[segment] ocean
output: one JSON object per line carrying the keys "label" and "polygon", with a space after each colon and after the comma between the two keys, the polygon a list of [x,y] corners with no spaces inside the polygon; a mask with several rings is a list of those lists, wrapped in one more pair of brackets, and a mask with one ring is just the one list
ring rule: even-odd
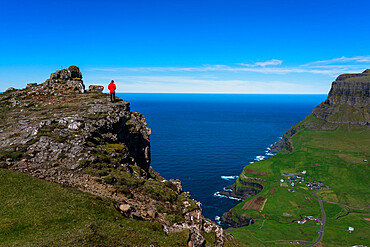
{"label": "ocean", "polygon": [[325,100],[328,95],[250,95],[220,94],[151,94],[117,93],[117,96],[131,103],[131,110],[142,113],[152,131],[151,142],[152,167],[166,179],[177,178],[182,181],[183,189],[190,192],[192,198],[200,201],[204,216],[218,222],[221,215],[240,202],[236,199],[221,197],[216,194],[224,188],[233,183],[242,170],[244,166],[261,159],[267,159],[271,154],[267,153],[269,147],[274,143],[293,125],[302,120],[311,113],[313,108]]}

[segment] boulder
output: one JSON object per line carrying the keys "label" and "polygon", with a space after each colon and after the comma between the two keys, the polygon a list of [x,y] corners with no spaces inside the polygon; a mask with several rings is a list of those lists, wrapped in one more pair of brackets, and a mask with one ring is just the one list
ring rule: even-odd
{"label": "boulder", "polygon": [[90,85],[89,87],[89,91],[94,92],[102,93],[103,89],[104,91],[104,86],[96,85]]}
{"label": "boulder", "polygon": [[131,210],[131,206],[128,204],[121,204],[119,207],[120,210],[124,213],[129,213]]}

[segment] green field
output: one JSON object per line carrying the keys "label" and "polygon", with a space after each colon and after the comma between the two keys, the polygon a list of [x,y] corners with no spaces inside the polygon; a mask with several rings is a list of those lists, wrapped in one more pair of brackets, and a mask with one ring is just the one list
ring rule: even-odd
{"label": "green field", "polygon": [[[111,200],[82,192],[78,190],[35,178],[31,176],[0,168],[0,246],[110,246],[186,246],[189,238],[189,229],[178,233],[166,234],[159,223],[135,220],[124,217],[115,209]],[[225,234],[225,247],[245,246],[243,244],[229,236]],[[211,233],[204,234],[207,246],[214,246],[215,235]]]}
{"label": "green field", "polygon": [[[323,130],[304,128],[292,136],[293,151],[281,150],[279,154],[268,159],[248,165],[246,169],[266,172],[266,175],[257,175],[243,171],[239,179],[246,181],[253,181],[249,178],[261,178],[267,180],[261,184],[265,187],[259,194],[242,202],[232,209],[235,220],[241,215],[252,217],[256,222],[252,225],[240,228],[232,228],[228,229],[235,237],[250,246],[293,246],[286,241],[296,240],[314,243],[318,236],[317,231],[321,228],[313,221],[308,221],[303,225],[296,223],[304,216],[311,216],[321,218],[321,212],[317,198],[305,183],[315,183],[322,182],[324,190],[319,190],[317,193],[324,202],[324,209],[326,213],[326,220],[324,236],[321,242],[327,246],[335,246],[370,245],[368,234],[370,230],[370,222],[364,219],[370,217],[370,186],[369,165],[363,160],[370,160],[370,132],[367,127],[351,128],[346,125],[339,125],[331,130]],[[250,209],[242,209],[245,202],[259,196],[267,198],[266,202],[262,210]],[[287,177],[282,173],[295,174],[306,170],[306,174],[298,174],[305,179],[300,183],[296,183],[294,187],[287,183]],[[309,116],[306,120],[296,125],[298,126],[309,121],[322,121]],[[237,181],[237,189],[243,189],[243,185]],[[348,226],[356,229],[351,233],[347,232]],[[271,195],[270,190],[276,186],[275,192]],[[288,192],[292,188],[296,192]],[[285,179],[282,184],[279,179]]]}
{"label": "green field", "polygon": [[7,170],[0,169],[0,246],[55,246],[56,242],[60,246],[148,246],[152,244],[156,246],[185,246],[188,238],[188,231],[167,235],[163,232],[160,224],[133,220],[124,217],[117,212],[110,200],[91,195],[72,188],[67,188],[60,185],[45,181],[26,175]]}

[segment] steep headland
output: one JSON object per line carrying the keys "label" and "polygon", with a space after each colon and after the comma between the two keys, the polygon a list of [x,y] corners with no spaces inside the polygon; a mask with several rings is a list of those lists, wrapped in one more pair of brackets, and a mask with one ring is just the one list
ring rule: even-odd
{"label": "steep headland", "polygon": [[326,100],[312,110],[312,114],[307,117],[325,120],[326,121],[303,121],[304,125],[296,125],[294,126],[284,134],[283,138],[281,139],[271,147],[271,152],[277,152],[284,148],[291,150],[290,137],[294,135],[300,127],[301,128],[323,129],[333,129],[337,127],[337,124],[347,124],[351,128],[361,128],[361,126],[370,126],[370,112],[369,108],[370,102],[370,70],[368,69],[358,74],[341,74],[332,84],[331,89]]}
{"label": "steep headland", "polygon": [[[142,114],[130,110],[130,104],[120,99],[114,103],[109,102],[109,95],[102,93],[103,86],[91,86],[86,90],[78,67],[72,66],[54,73],[42,84],[30,83],[23,89],[10,88],[0,95],[0,167],[27,174],[40,179],[52,182],[97,196],[94,203],[108,204],[106,211],[112,210],[119,213],[122,218],[138,221],[151,222],[155,225],[140,225],[152,230],[153,238],[136,242],[135,238],[141,238],[134,228],[130,242],[105,242],[101,240],[87,239],[83,232],[77,237],[72,234],[70,239],[67,234],[65,240],[55,239],[62,245],[82,245],[91,244],[135,246],[139,243],[166,246],[180,243],[191,246],[220,246],[231,244],[238,244],[230,235],[224,234],[222,228],[213,222],[203,217],[200,203],[191,199],[189,193],[183,191],[180,181],[176,179],[166,180],[150,167],[150,131]],[[36,180],[31,180],[12,173],[1,171],[1,178],[17,177],[30,183],[21,185],[23,189],[41,186],[49,189],[48,185],[41,184]],[[22,244],[48,244],[40,240],[45,238],[41,233],[35,235],[34,239],[25,237],[29,241]],[[110,230],[99,229],[99,225],[95,225],[92,232],[99,232],[104,235]],[[18,220],[9,207],[9,211],[12,216],[4,215],[10,222]],[[17,232],[19,226],[8,223],[9,232]],[[27,234],[28,222],[23,222],[21,234]],[[44,222],[41,227],[55,227],[58,223]],[[17,199],[19,194],[8,200],[23,201]],[[66,219],[68,224],[74,224],[73,219]],[[44,200],[55,200],[48,197],[47,190]],[[20,243],[18,239],[7,244]],[[55,210],[51,206],[48,210]]]}
{"label": "steep headland", "polygon": [[[268,246],[279,244],[310,244],[320,242],[327,246],[337,246],[368,245],[370,240],[368,236],[370,212],[369,182],[370,136],[369,126],[370,118],[370,74],[368,69],[362,73],[341,75],[332,83],[332,87],[326,100],[314,109],[312,113],[302,121],[291,127],[277,143],[271,147],[271,151],[280,153],[266,160],[256,162],[245,167],[234,185],[230,186],[232,196],[246,199],[223,215],[222,221],[232,226],[227,232],[231,232],[238,239],[248,245],[255,246],[259,245]],[[357,229],[352,233],[348,232],[348,226]]]}

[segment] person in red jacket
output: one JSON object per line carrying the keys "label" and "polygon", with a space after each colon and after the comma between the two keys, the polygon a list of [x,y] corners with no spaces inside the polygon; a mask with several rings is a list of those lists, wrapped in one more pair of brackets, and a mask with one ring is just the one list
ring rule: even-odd
{"label": "person in red jacket", "polygon": [[116,84],[115,86],[113,79],[108,86],[109,91],[110,89],[111,98],[111,102],[115,102],[115,96]]}

